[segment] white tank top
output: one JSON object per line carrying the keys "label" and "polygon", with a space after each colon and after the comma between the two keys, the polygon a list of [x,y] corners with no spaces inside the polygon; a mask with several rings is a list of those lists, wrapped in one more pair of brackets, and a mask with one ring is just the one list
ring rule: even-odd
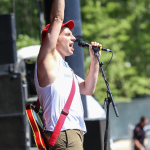
{"label": "white tank top", "polygon": [[[44,130],[53,131],[59,118],[61,112],[67,100],[71,90],[72,82],[73,78],[71,69],[65,61],[60,57],[59,70],[58,76],[57,77],[54,82],[50,85],[45,87],[40,87],[38,80],[37,73],[37,63],[36,61],[34,79],[37,93],[40,103],[41,106],[43,110],[43,116]],[[78,80],[76,78],[74,73],[76,90],[75,93],[69,112],[68,116],[67,116],[61,131],[69,129],[77,129],[82,130],[84,135],[86,132],[86,127],[84,121],[83,107],[79,90]]]}

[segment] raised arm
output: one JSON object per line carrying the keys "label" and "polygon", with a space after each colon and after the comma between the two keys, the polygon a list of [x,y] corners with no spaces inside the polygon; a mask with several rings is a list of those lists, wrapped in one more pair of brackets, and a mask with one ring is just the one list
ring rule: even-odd
{"label": "raised arm", "polygon": [[50,15],[50,26],[42,43],[38,57],[37,64],[38,79],[39,79],[40,86],[44,87],[51,84],[55,79],[56,77],[58,66],[58,58],[56,48],[57,41],[60,33],[62,22],[63,24],[64,15],[65,1],[63,0],[54,0],[53,3]]}
{"label": "raised arm", "polygon": [[[97,81],[99,70],[99,64],[97,59],[95,55],[94,54],[93,49],[92,51],[92,46],[96,46],[100,47],[102,45],[100,44],[95,42],[91,42],[91,45],[89,47],[90,54],[91,56],[91,60],[90,69],[88,75],[85,80],[84,80],[79,77],[78,78],[79,83],[80,93],[86,95],[92,95],[94,93]],[[101,55],[101,51],[99,51],[99,56]]]}

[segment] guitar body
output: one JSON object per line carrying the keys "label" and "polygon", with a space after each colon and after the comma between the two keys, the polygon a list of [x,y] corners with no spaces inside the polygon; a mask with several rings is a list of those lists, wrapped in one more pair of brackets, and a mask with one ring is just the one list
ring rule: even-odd
{"label": "guitar body", "polygon": [[34,135],[34,139],[37,147],[38,149],[39,150],[46,150],[46,147],[42,137],[43,124],[40,118],[39,114],[34,111],[34,107],[31,105],[27,105],[26,108],[26,113],[28,117],[28,119],[30,123],[30,125],[32,129]]}

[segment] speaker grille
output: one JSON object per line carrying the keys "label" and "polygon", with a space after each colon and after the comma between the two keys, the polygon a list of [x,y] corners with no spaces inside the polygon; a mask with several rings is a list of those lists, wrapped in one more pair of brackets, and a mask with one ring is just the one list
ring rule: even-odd
{"label": "speaker grille", "polygon": [[5,114],[19,113],[23,113],[25,111],[23,99],[23,91],[21,78],[21,74],[10,74],[6,75],[0,75],[0,106],[0,115]]}
{"label": "speaker grille", "polygon": [[0,17],[1,22],[0,25],[0,36],[1,34],[0,39],[0,64],[6,64],[15,63],[17,60],[17,54],[16,49],[17,51],[16,44],[16,32],[15,23],[14,14],[1,14]]}

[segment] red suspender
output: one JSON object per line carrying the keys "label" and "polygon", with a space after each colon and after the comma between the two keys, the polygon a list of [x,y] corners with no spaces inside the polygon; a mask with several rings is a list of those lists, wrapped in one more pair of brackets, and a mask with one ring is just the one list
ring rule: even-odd
{"label": "red suspender", "polygon": [[[49,144],[52,146],[54,146],[56,142],[58,137],[63,125],[66,118],[69,112],[70,107],[73,99],[74,98],[75,90],[75,86],[74,75],[73,78],[71,90],[68,98],[64,107],[64,108],[61,113],[57,123],[50,139]],[[36,108],[39,109],[40,107],[39,99],[38,99],[36,104]]]}

